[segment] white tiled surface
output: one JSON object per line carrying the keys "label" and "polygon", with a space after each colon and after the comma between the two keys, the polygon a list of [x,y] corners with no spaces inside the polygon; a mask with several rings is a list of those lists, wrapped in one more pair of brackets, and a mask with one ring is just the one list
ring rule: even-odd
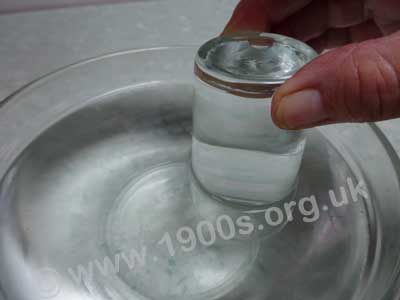
{"label": "white tiled surface", "polygon": [[[54,70],[77,61],[102,54],[126,49],[168,45],[198,45],[219,33],[228,19],[238,0],[144,0],[125,4],[120,4],[69,8],[53,10],[0,15],[0,102],[11,93],[33,80]],[[400,154],[400,119],[379,124],[396,149]],[[27,4],[32,0],[0,0],[0,6]],[[64,3],[81,2],[76,0],[34,0],[40,2]],[[104,2],[113,0],[84,0],[90,2],[97,1]]]}

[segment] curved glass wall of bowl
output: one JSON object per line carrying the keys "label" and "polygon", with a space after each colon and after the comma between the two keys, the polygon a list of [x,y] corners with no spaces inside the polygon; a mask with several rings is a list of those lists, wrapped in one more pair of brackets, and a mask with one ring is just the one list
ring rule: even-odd
{"label": "curved glass wall of bowl", "polygon": [[192,152],[192,162],[194,175],[205,190],[211,195],[228,201],[251,205],[268,205],[289,198],[294,192],[305,145],[304,134],[300,131],[290,131],[282,130],[275,126],[271,118],[271,96],[276,88],[317,55],[315,51],[303,43],[293,39],[275,34],[259,33],[245,35],[216,38],[204,44],[199,50],[196,58],[195,71],[197,78],[194,107],[194,126]]}
{"label": "curved glass wall of bowl", "polygon": [[[246,234],[258,232],[280,211],[286,216],[285,205],[272,208],[267,212],[236,214],[231,221],[226,211],[232,206],[218,206],[206,195],[203,209],[198,209],[192,199],[190,162],[193,97],[192,75],[194,47],[153,49],[123,52],[87,61],[50,75],[13,96],[0,110],[0,297],[6,300],[54,299],[58,300],[93,299],[230,299],[288,299],[329,300],[344,299],[361,300],[394,299],[399,290],[397,285],[400,242],[397,235],[400,221],[398,158],[381,132],[373,125],[336,125],[309,131],[299,176],[300,182],[294,196],[293,217],[281,231],[268,239],[248,239]],[[365,182],[369,198],[364,198],[350,183]],[[331,199],[329,190],[333,190],[341,206]],[[343,201],[342,189],[349,201]],[[255,225],[246,216],[256,219]],[[203,190],[194,190],[202,196]],[[209,208],[210,214],[202,215]]]}

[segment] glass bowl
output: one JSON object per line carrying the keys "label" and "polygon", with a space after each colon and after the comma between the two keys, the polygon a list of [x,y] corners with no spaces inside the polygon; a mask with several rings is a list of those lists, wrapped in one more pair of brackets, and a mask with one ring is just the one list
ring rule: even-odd
{"label": "glass bowl", "polygon": [[[189,172],[191,144],[193,87],[193,61],[197,47],[171,47],[127,51],[103,56],[70,66],[38,80],[13,95],[2,104],[0,113],[0,300],[61,299],[297,299],[317,299],[392,300],[399,296],[400,208],[399,159],[382,132],[373,124],[332,125],[308,131],[308,142],[301,167],[297,192],[289,208],[280,210],[285,214],[287,224],[274,236],[235,239],[223,229],[231,224],[225,215],[216,216],[216,224],[210,223],[201,207],[192,201]],[[280,215],[276,208],[269,211],[250,211],[245,214],[261,214],[267,220]],[[235,232],[250,228],[234,219]],[[253,232],[263,231],[261,223]]]}

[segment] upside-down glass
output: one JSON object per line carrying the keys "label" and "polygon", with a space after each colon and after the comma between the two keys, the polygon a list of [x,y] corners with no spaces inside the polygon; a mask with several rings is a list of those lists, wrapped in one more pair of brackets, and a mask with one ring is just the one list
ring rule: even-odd
{"label": "upside-down glass", "polygon": [[272,94],[281,84],[317,55],[313,49],[299,41],[275,34],[259,33],[249,33],[251,34],[216,38],[206,43],[199,49],[195,62],[195,72],[197,79],[193,112],[194,125],[192,155],[193,172],[204,189],[216,196],[227,200],[250,204],[267,205],[286,198],[292,193],[295,188],[306,139],[301,131],[291,131],[283,130],[274,125],[270,114]]}

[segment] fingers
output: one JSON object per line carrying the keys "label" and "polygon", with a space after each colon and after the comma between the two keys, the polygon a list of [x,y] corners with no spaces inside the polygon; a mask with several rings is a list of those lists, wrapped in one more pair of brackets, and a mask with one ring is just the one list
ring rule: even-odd
{"label": "fingers", "polygon": [[329,6],[329,17],[327,21],[331,27],[339,28],[351,26],[359,24],[371,17],[368,13],[368,11],[365,7],[365,0],[329,0],[327,2]]}
{"label": "fingers", "polygon": [[367,20],[369,16],[367,15],[363,0],[333,0],[329,1],[314,1],[303,9],[292,15],[273,28],[273,31],[281,34],[288,35],[303,41],[307,41],[315,38],[321,35],[331,28],[344,28],[356,25],[362,23]]}
{"label": "fingers", "polygon": [[342,122],[366,122],[383,120],[400,116],[400,54],[397,50],[400,46],[400,33],[388,37],[372,40],[358,44],[353,44],[333,50],[317,58],[301,70],[278,90],[273,99],[272,110],[272,116],[277,125],[282,128],[291,129],[307,128],[326,124]]}
{"label": "fingers", "polygon": [[322,35],[318,37],[307,42],[307,44],[311,46],[313,48],[319,53],[320,53],[325,50],[334,48],[345,45],[351,42],[351,35],[349,30],[347,29],[329,29]]}
{"label": "fingers", "polygon": [[321,52],[327,49],[331,49],[348,44],[352,42],[361,42],[369,39],[373,39],[381,37],[382,33],[375,23],[371,20],[355,26],[347,28],[336,28],[327,30],[324,34],[318,37],[307,42],[310,46],[314,48],[317,52]]}
{"label": "fingers", "polygon": [[371,11],[373,15],[374,20],[375,20],[379,27],[385,35],[391,34],[395,32],[400,29],[400,1],[396,0],[366,0],[366,6],[367,10]]}
{"label": "fingers", "polygon": [[381,37],[383,35],[380,29],[375,23],[375,22],[371,20],[355,26],[349,28],[350,37],[352,42],[360,42],[365,41],[371,39],[375,39]]}
{"label": "fingers", "polygon": [[274,24],[281,21],[290,15],[307,5],[312,0],[295,0],[297,1],[289,0],[241,0],[235,10],[223,33],[224,34],[228,34],[240,31],[259,31],[263,32],[270,31],[271,24]]}
{"label": "fingers", "polygon": [[303,41],[307,41],[313,38],[317,37],[323,33],[329,28],[328,11],[329,6],[327,1],[314,1],[306,7],[298,12],[290,16],[278,25],[274,26],[273,31],[277,33],[289,36]]}
{"label": "fingers", "polygon": [[226,35],[234,32],[243,31],[261,31],[259,32],[269,31],[270,22],[267,13],[267,2],[258,0],[244,0],[239,3],[234,12],[230,20],[224,30],[223,34]]}

